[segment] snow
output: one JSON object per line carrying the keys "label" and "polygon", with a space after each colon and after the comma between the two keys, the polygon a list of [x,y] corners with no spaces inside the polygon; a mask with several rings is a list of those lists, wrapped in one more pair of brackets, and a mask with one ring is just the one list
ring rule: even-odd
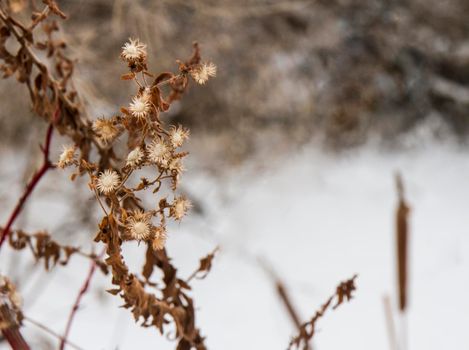
{"label": "snow", "polygon": [[[318,324],[319,330],[315,337],[315,349],[389,349],[383,298],[389,294],[395,311],[394,213],[397,201],[394,183],[395,171],[402,172],[411,209],[410,274],[410,303],[407,317],[409,349],[458,349],[469,342],[469,334],[465,328],[469,321],[469,301],[466,296],[469,285],[469,217],[467,210],[469,199],[469,164],[466,150],[450,143],[427,142],[419,146],[399,151],[384,151],[371,145],[339,155],[327,154],[313,143],[293,153],[275,158],[257,157],[220,178],[196,167],[198,154],[192,152],[193,163],[183,182],[186,191],[201,204],[203,215],[194,214],[182,222],[171,226],[168,248],[182,276],[188,276],[198,266],[198,259],[220,244],[221,250],[208,277],[193,283],[193,293],[198,311],[198,323],[210,349],[285,349],[295,331],[276,293],[272,281],[259,264],[260,258],[268,262],[283,281],[304,321],[332,294],[339,282],[358,274],[356,296],[352,301],[329,313]],[[111,287],[110,278],[97,274],[74,322],[70,340],[85,349],[172,349],[176,346],[152,329],[144,329],[135,325],[128,310],[116,308],[122,301],[102,291]],[[49,274],[29,272],[30,278],[19,286],[25,300],[25,314],[61,333],[79,287],[87,274],[89,262],[80,257],[73,257],[68,267],[57,267]],[[61,173],[51,173],[49,178],[34,192],[37,203],[28,208],[27,222],[17,223],[31,229],[54,229],[64,217],[70,219],[70,211],[57,204],[61,192],[52,188],[70,189],[75,186]],[[31,267],[26,253],[18,254],[5,249],[0,258],[2,271],[19,277]],[[20,189],[19,183],[12,183],[2,179],[0,193],[8,211]],[[124,253],[132,267],[137,268],[142,261],[144,248],[129,243]],[[38,339],[38,329],[25,322],[25,337]],[[83,228],[80,242],[83,247],[94,233]],[[55,339],[46,337],[53,348],[57,343]],[[49,348],[43,343],[37,343],[34,348]],[[0,217],[3,223],[7,214],[2,210]],[[72,201],[71,207],[85,204]],[[9,161],[7,154],[0,162]],[[18,162],[21,169],[26,162]]]}

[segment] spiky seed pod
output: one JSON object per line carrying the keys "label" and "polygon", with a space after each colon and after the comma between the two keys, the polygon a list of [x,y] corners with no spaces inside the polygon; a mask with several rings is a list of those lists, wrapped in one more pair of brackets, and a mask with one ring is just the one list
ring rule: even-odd
{"label": "spiky seed pod", "polygon": [[126,161],[126,166],[128,166],[133,169],[134,169],[143,162],[144,154],[140,147],[136,147],[135,149],[130,152],[127,156]]}
{"label": "spiky seed pod", "polygon": [[125,61],[129,63],[133,63],[137,61],[145,61],[147,57],[146,44],[141,43],[138,39],[133,39],[129,38],[129,41],[125,43],[122,49],[121,54],[121,58]]}
{"label": "spiky seed pod", "polygon": [[171,126],[170,130],[170,134],[169,136],[171,144],[174,148],[176,148],[181,147],[185,140],[189,138],[189,130],[185,129],[181,126],[177,126],[179,127]]}
{"label": "spiky seed pod", "polygon": [[99,191],[104,194],[108,194],[112,192],[118,187],[120,183],[120,179],[118,173],[113,170],[108,169],[99,174],[97,181],[96,186]]}
{"label": "spiky seed pod", "polygon": [[92,127],[94,132],[98,135],[99,138],[105,142],[109,142],[111,141],[119,135],[119,131],[118,127],[116,127],[113,121],[114,120],[106,119],[101,117],[94,121],[94,122]]}
{"label": "spiky seed pod", "polygon": [[152,241],[152,247],[155,251],[163,249],[165,245],[167,238],[167,236],[166,231],[164,227],[156,227],[154,237]]}
{"label": "spiky seed pod", "polygon": [[151,107],[150,103],[148,98],[144,96],[135,96],[129,106],[129,109],[132,115],[133,116],[137,118],[142,119],[146,118],[149,113],[150,113]]}
{"label": "spiky seed pod", "polygon": [[75,154],[76,148],[75,146],[67,146],[63,145],[63,150],[59,158],[57,165],[59,168],[63,169],[68,166],[72,164],[75,158]]}
{"label": "spiky seed pod", "polygon": [[148,239],[152,231],[152,227],[150,219],[152,217],[148,214],[138,210],[133,213],[128,219],[126,227],[129,234],[132,239],[139,241]]}
{"label": "spiky seed pod", "polygon": [[170,216],[171,216],[176,220],[181,220],[186,214],[191,207],[192,209],[192,204],[188,199],[183,196],[176,198],[171,207],[170,208]]}
{"label": "spiky seed pod", "polygon": [[191,75],[194,80],[199,84],[202,85],[206,83],[209,79],[211,77],[215,77],[217,72],[217,68],[216,65],[211,62],[207,63],[203,63],[201,64],[191,71]]}
{"label": "spiky seed pod", "polygon": [[148,158],[151,162],[155,164],[164,166],[168,163],[168,159],[170,155],[170,151],[169,148],[166,144],[161,138],[158,138],[153,140],[147,148]]}

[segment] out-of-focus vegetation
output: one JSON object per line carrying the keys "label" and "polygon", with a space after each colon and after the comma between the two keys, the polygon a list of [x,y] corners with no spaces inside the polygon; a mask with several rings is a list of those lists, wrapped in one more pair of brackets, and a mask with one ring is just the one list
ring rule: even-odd
{"label": "out-of-focus vegetation", "polygon": [[[443,2],[434,0],[386,1],[369,0],[287,1],[207,1],[79,0],[64,0],[61,5],[71,17],[64,24],[64,33],[78,62],[77,86],[87,100],[99,108],[88,111],[93,115],[117,113],[110,106],[126,100],[130,94],[128,86],[111,79],[120,68],[116,58],[120,52],[115,48],[130,36],[137,37],[149,44],[149,56],[154,57],[153,70],[168,70],[175,67],[174,57],[185,57],[192,41],[198,40],[206,55],[219,66],[219,76],[203,92],[189,93],[186,99],[171,110],[172,119],[189,125],[195,134],[205,134],[225,146],[224,151],[236,157],[242,157],[253,151],[260,136],[271,139],[274,134],[285,140],[301,143],[317,136],[334,149],[363,144],[371,134],[381,136],[386,143],[425,120],[431,119],[435,136],[447,135],[449,130],[463,139],[468,130],[469,100],[469,25],[467,18],[469,3],[463,0]],[[6,127],[5,119],[15,118],[21,123],[18,114],[25,114],[28,107],[13,100],[11,106],[5,106],[0,116],[1,128]],[[2,82],[2,95],[8,95],[7,83]]]}

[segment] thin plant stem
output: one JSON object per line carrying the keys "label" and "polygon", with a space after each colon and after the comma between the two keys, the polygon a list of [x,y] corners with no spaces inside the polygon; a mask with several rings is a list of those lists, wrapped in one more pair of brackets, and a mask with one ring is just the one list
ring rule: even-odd
{"label": "thin plant stem", "polygon": [[[26,316],[24,316],[24,320],[30,323],[39,328],[45,332],[60,340],[64,340],[64,338],[43,324]],[[66,344],[73,348],[77,350],[82,350],[84,349],[75,344],[67,340],[65,340]]]}
{"label": "thin plant stem", "polygon": [[42,148],[43,156],[43,163],[40,169],[35,173],[30,181],[27,185],[23,193],[9,217],[4,227],[0,241],[0,250],[4,242],[11,232],[11,228],[17,218],[20,214],[26,202],[37,185],[47,172],[50,169],[54,167],[49,158],[50,148],[53,130],[53,122],[57,120],[60,112],[60,108],[57,108],[54,115],[53,120],[49,125],[46,134],[44,145]]}
{"label": "thin plant stem", "polygon": [[[59,347],[60,350],[63,350],[67,341],[68,336],[70,332],[73,320],[80,305],[81,300],[88,290],[91,280],[96,270],[97,265],[95,261],[92,261],[86,278],[78,294],[71,311],[69,315],[66,327],[64,334],[61,338],[61,341]],[[101,258],[105,251],[104,249],[99,256]]]}

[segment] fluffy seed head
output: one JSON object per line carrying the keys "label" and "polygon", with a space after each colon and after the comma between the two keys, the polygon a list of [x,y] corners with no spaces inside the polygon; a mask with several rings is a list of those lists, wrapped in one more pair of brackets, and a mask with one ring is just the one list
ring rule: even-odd
{"label": "fluffy seed head", "polygon": [[140,164],[143,159],[144,155],[142,149],[141,151],[140,147],[137,147],[128,154],[126,161],[126,166],[128,166],[132,168],[134,168]]}
{"label": "fluffy seed head", "polygon": [[119,133],[119,129],[115,126],[113,121],[108,119],[102,118],[97,118],[99,119],[95,120],[92,127],[95,132],[104,142],[108,142],[115,138]]}
{"label": "fluffy seed head", "polygon": [[180,125],[176,128],[175,126],[171,126],[169,139],[170,138],[171,145],[175,148],[182,146],[185,140],[189,138],[189,132],[188,130],[183,128]]}
{"label": "fluffy seed head", "polygon": [[189,200],[182,196],[177,198],[176,199],[170,209],[170,216],[174,217],[176,221],[177,220],[181,220],[186,214],[189,209],[192,208],[192,204]]}
{"label": "fluffy seed head", "polygon": [[193,70],[191,71],[191,75],[192,77],[197,83],[202,85],[206,83],[210,77],[215,77],[217,72],[217,68],[216,65],[211,62],[207,63],[203,63]]}
{"label": "fluffy seed head", "polygon": [[143,99],[146,101],[150,102],[150,101],[152,97],[152,93],[150,88],[146,87],[143,91],[141,97]]}
{"label": "fluffy seed head", "polygon": [[108,194],[112,192],[119,186],[120,182],[119,175],[113,170],[108,169],[99,174],[96,185],[97,188],[101,193]]}
{"label": "fluffy seed head", "polygon": [[137,118],[143,119],[147,116],[150,111],[150,107],[149,99],[145,96],[135,96],[130,104],[129,109],[132,115]]}
{"label": "fluffy seed head", "polygon": [[129,217],[126,227],[131,238],[139,241],[147,239],[150,235],[152,227],[150,221],[150,216],[147,214],[140,211],[135,211],[132,216]]}
{"label": "fluffy seed head", "polygon": [[68,166],[72,163],[75,157],[75,153],[76,147],[74,146],[67,146],[63,145],[63,150],[59,158],[57,165],[59,168],[63,169]]}
{"label": "fluffy seed head", "polygon": [[146,60],[147,54],[146,48],[146,44],[141,43],[138,38],[134,40],[129,37],[129,41],[125,43],[123,47],[122,46],[121,57],[122,59],[130,63],[137,61],[142,61]]}
{"label": "fluffy seed head", "polygon": [[158,138],[156,140],[155,138],[147,148],[148,156],[149,160],[154,163],[159,165],[163,165],[167,164],[167,160],[169,155],[169,149],[162,139]]}
{"label": "fluffy seed head", "polygon": [[183,165],[182,160],[179,158],[172,158],[168,165],[168,169],[177,173],[182,173],[185,169]]}
{"label": "fluffy seed head", "polygon": [[155,231],[155,235],[152,242],[152,246],[155,251],[163,249],[165,245],[167,239],[167,235],[165,230],[164,227],[157,227]]}

